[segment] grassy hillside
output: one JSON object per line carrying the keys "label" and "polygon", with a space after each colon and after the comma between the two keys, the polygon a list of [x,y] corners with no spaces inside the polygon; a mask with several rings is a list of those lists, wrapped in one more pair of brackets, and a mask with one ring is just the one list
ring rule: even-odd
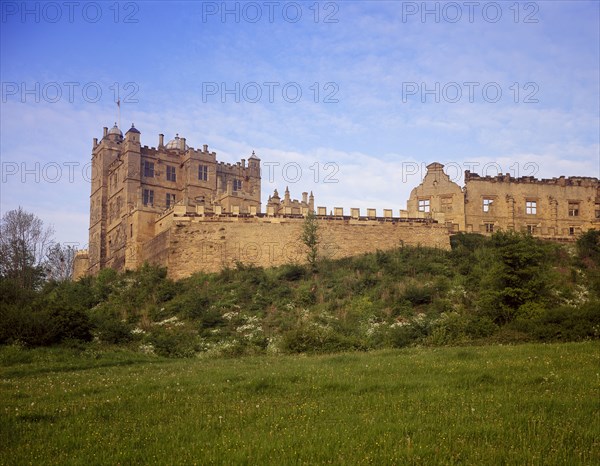
{"label": "grassy hillside", "polygon": [[60,348],[25,350],[14,346],[0,348],[0,413],[0,464],[355,464],[529,464],[588,465],[600,463],[599,384],[600,348],[597,342],[453,348],[415,348],[309,356],[257,357],[174,360],[128,352],[98,352],[89,348],[83,351]]}
{"label": "grassy hillside", "polygon": [[217,274],[197,274],[176,283],[166,278],[166,270],[145,266],[138,271],[119,274],[110,269],[77,282],[49,283],[41,290],[23,290],[0,278],[0,343],[29,347],[63,344],[74,346],[117,344],[139,352],[171,357],[201,357],[285,353],[314,353],[389,348],[539,341],[573,341],[600,338],[600,232],[591,232],[580,239],[576,247],[542,242],[524,234],[497,233],[490,238],[465,234],[452,237],[452,251],[410,247],[334,261],[317,260],[311,267],[294,264],[267,269],[240,265]]}

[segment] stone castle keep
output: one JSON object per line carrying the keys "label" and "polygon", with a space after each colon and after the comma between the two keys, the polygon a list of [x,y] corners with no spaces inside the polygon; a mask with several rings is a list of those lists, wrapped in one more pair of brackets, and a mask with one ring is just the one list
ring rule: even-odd
{"label": "stone castle keep", "polygon": [[354,207],[347,216],[343,208],[335,207],[328,215],[326,207],[316,207],[313,193],[302,193],[302,200],[292,200],[287,187],[282,200],[276,189],[266,204],[266,211],[262,212],[260,160],[254,153],[234,164],[219,162],[215,152],[210,152],[207,145],[200,150],[188,146],[185,138],[177,136],[165,144],[163,134],[159,135],[157,148],[141,145],[141,134],[133,125],[124,136],[116,124],[112,129],[104,128],[102,140],[93,140],[89,241],[88,251],[78,251],[74,264],[74,279],[109,267],[119,270],[134,269],[147,262],[168,267],[171,278],[183,278],[197,271],[214,272],[241,262],[264,266],[276,266],[291,262],[305,262],[305,248],[299,239],[306,213],[315,211],[321,236],[320,253],[332,259],[393,248],[403,245],[420,245],[449,249],[449,236],[456,232],[474,232],[486,234],[501,230],[527,231],[535,236],[560,240],[572,240],[587,229],[600,229],[600,184],[597,178],[577,177],[538,180],[532,177],[513,178],[508,175],[484,178],[466,171],[464,188],[451,181],[439,163],[430,164],[422,183],[412,191],[405,210],[400,210],[395,217],[392,209],[383,209],[383,216],[378,216],[376,209],[367,209],[366,216]]}

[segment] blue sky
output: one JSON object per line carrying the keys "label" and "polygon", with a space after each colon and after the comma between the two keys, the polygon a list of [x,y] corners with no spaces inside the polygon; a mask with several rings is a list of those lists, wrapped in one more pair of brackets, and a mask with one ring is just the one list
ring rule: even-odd
{"label": "blue sky", "polygon": [[70,7],[63,2],[2,2],[0,36],[2,96],[0,121],[1,213],[21,205],[55,227],[57,241],[78,243],[82,248],[87,242],[89,199],[88,167],[93,137],[101,138],[103,126],[111,126],[117,119],[116,93],[121,99],[121,127],[125,130],[135,121],[144,145],[157,146],[159,132],[168,140],[179,133],[195,148],[207,143],[222,161],[234,162],[255,152],[263,161],[263,203],[275,187],[282,191],[288,185],[294,199],[304,191],[314,190],[317,206],[404,209],[410,190],[420,182],[426,164],[436,161],[446,164],[450,175],[460,184],[464,169],[494,175],[499,171],[541,177],[567,175],[600,176],[599,104],[600,100],[600,3],[596,1],[484,2],[416,2],[362,0],[329,2],[81,2]]}

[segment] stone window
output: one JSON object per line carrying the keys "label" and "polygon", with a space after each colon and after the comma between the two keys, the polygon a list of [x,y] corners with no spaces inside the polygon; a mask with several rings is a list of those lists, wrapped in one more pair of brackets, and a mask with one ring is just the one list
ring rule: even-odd
{"label": "stone window", "polygon": [[143,205],[146,206],[153,206],[154,200],[154,191],[149,189],[144,189],[143,192]]}
{"label": "stone window", "polygon": [[580,206],[579,202],[569,202],[568,205],[568,213],[569,217],[575,217],[579,216],[579,210]]}
{"label": "stone window", "polygon": [[233,182],[233,191],[241,191],[242,189],[242,180],[236,179],[234,179]]}
{"label": "stone window", "polygon": [[428,199],[423,199],[418,201],[418,211],[421,212],[429,213],[430,211],[430,200]]}
{"label": "stone window", "polygon": [[166,165],[166,177],[167,181],[171,181],[175,182],[176,180],[176,168],[173,166]]}
{"label": "stone window", "polygon": [[537,201],[526,201],[526,214],[531,215],[536,215],[537,213]]}
{"label": "stone window", "polygon": [[595,206],[595,217],[596,219],[600,219],[600,203],[596,203]]}
{"label": "stone window", "polygon": [[201,181],[208,181],[208,166],[206,165],[199,165],[198,174],[198,179]]}
{"label": "stone window", "polygon": [[573,227],[569,227],[569,235],[571,235],[571,236],[575,234],[575,228]]}
{"label": "stone window", "polygon": [[144,177],[154,177],[154,163],[152,162],[147,161],[143,161],[143,171]]}
{"label": "stone window", "polygon": [[175,204],[175,194],[170,193],[166,193],[166,208],[168,209]]}
{"label": "stone window", "polygon": [[485,223],[485,232],[488,233],[493,233],[494,231],[494,224],[492,223]]}
{"label": "stone window", "polygon": [[493,199],[491,198],[485,198],[484,197],[482,206],[483,212],[485,212],[486,213],[490,211],[490,208],[493,202]]}
{"label": "stone window", "polygon": [[535,234],[536,230],[536,226],[534,225],[527,225],[527,233],[531,235]]}
{"label": "stone window", "polygon": [[452,203],[452,197],[447,196],[441,198],[441,211],[444,212],[452,212],[453,208]]}

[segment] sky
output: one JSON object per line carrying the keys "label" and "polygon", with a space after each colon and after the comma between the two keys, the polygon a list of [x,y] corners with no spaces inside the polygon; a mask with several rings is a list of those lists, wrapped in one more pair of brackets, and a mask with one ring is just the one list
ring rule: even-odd
{"label": "sky", "polygon": [[367,209],[404,209],[411,190],[420,183],[430,162],[442,162],[451,178],[462,186],[464,169],[487,176],[500,173],[541,178],[562,176],[600,176],[600,1],[485,2],[312,1],[200,2],[1,2],[0,45],[0,78],[2,85],[0,120],[0,213],[22,206],[54,228],[56,241],[85,248],[88,243],[91,142],[117,121],[124,133],[134,122],[144,145],[156,147],[161,132],[167,141],[179,134],[195,149],[207,145],[217,153],[217,160],[233,163],[254,153],[262,159],[262,203],[276,187],[280,193],[289,185],[292,198],[300,199],[303,191],[313,191],[317,206]]}

